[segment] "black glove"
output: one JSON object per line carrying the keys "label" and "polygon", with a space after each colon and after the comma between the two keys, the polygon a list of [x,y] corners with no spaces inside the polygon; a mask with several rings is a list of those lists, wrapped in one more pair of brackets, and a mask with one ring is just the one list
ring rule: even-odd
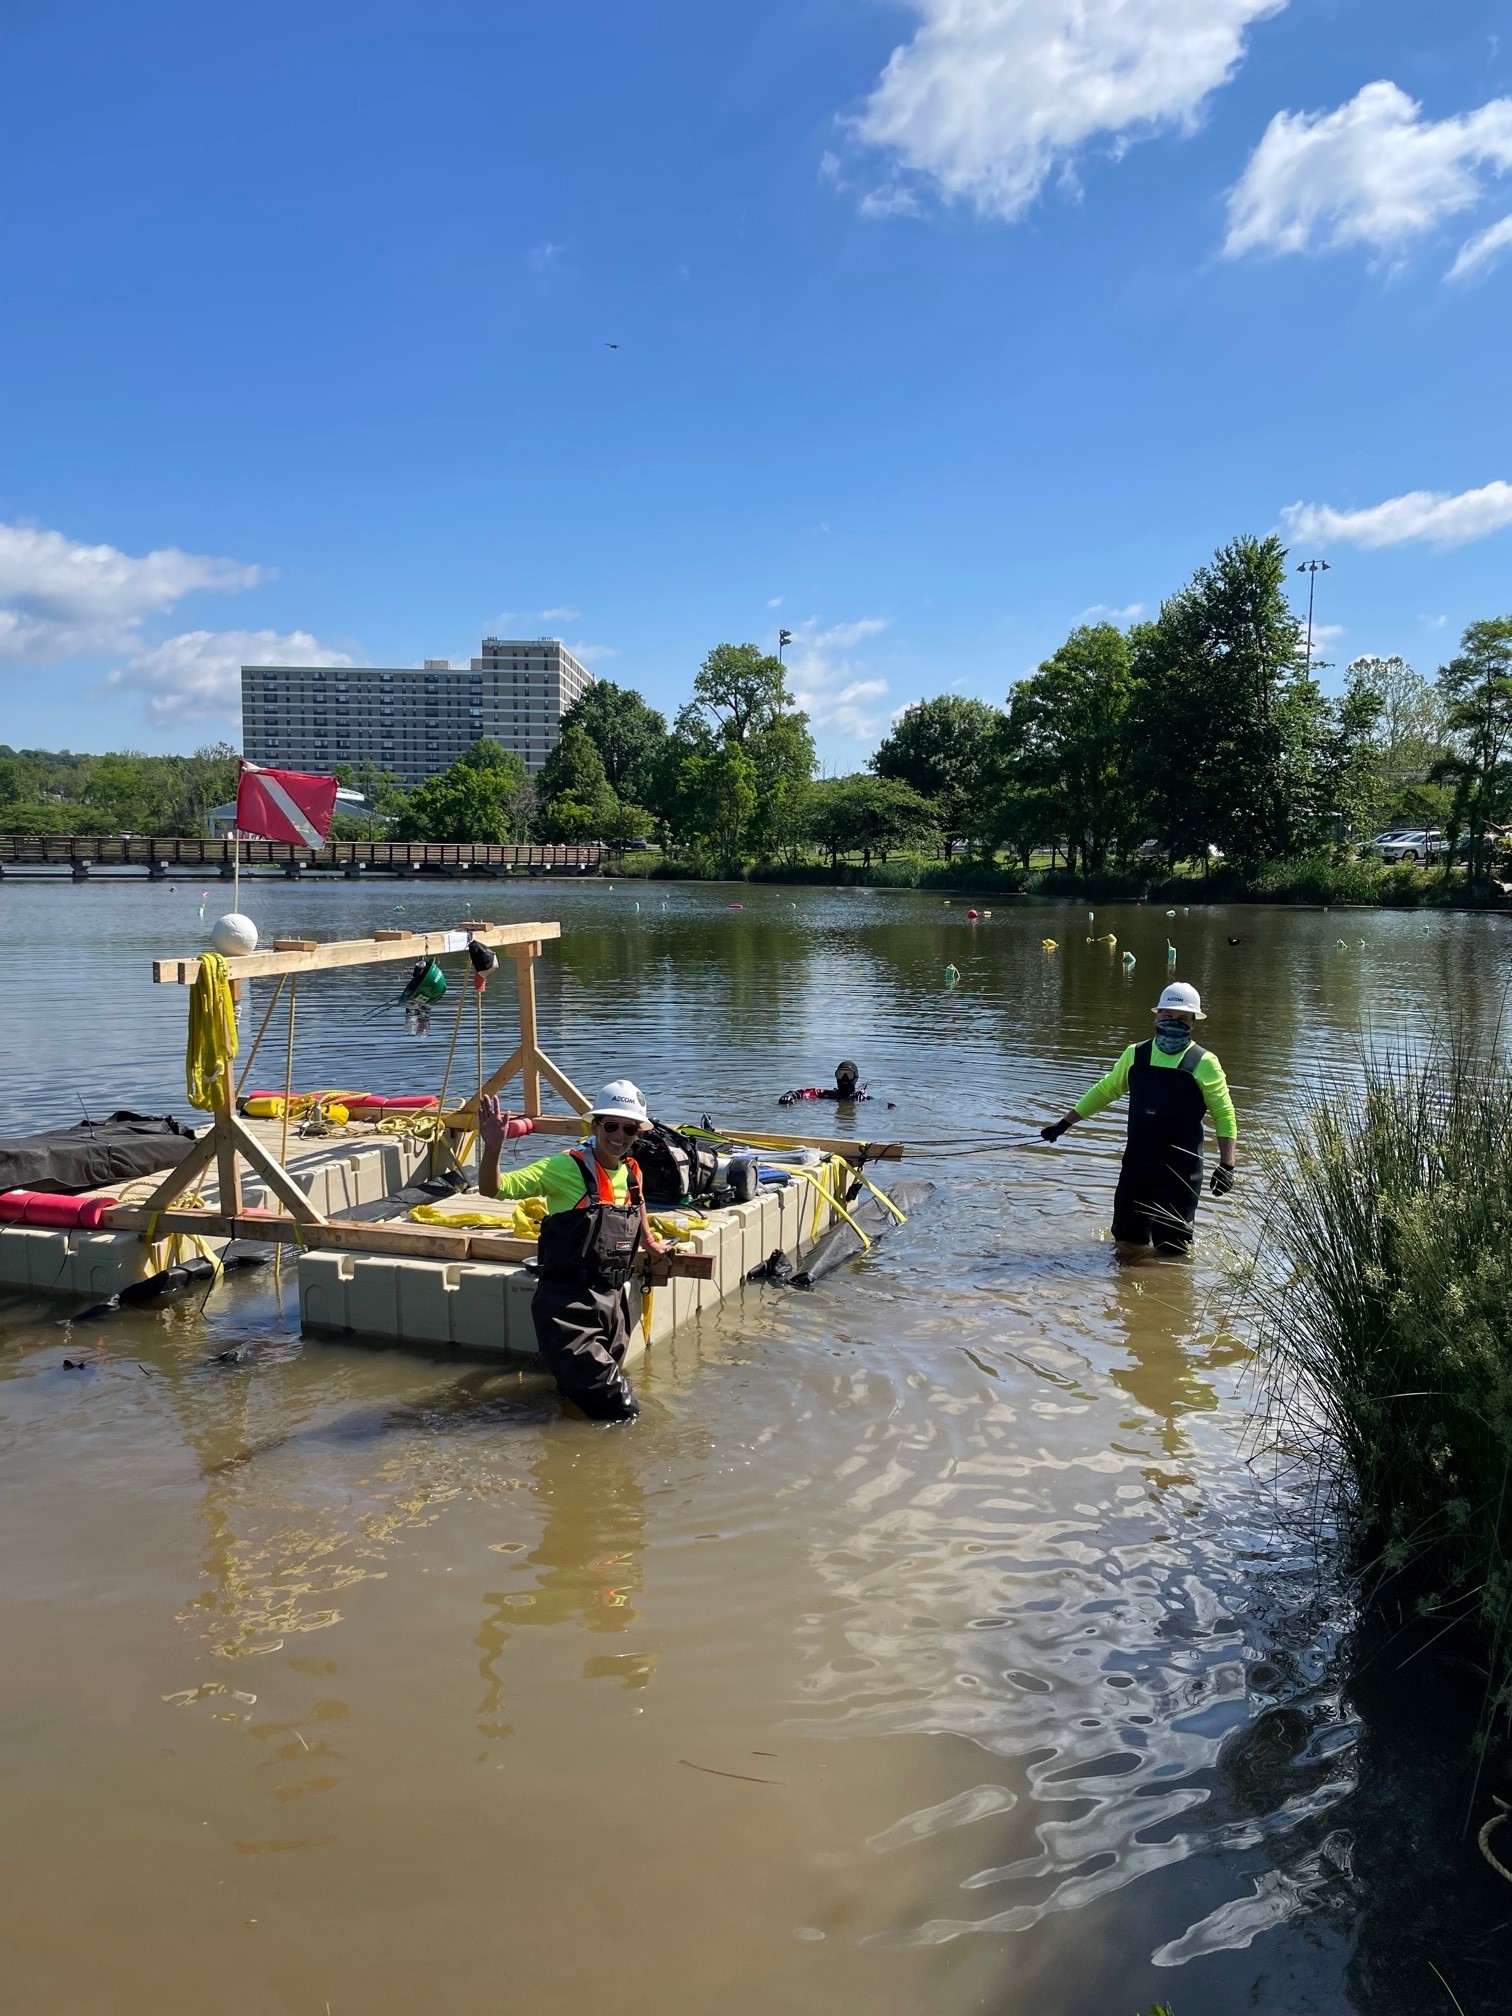
{"label": "black glove", "polygon": [[1231,1192],[1235,1183],[1235,1169],[1220,1164],[1214,1168],[1210,1180],[1210,1188],[1214,1196],[1225,1196]]}
{"label": "black glove", "polygon": [[1048,1143],[1054,1143],[1068,1130],[1071,1123],[1066,1118],[1046,1125],[1040,1129],[1042,1139]]}

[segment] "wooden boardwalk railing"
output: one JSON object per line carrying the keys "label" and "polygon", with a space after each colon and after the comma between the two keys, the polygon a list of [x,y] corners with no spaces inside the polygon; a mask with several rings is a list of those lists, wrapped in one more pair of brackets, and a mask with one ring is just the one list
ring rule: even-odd
{"label": "wooden boardwalk railing", "polygon": [[[609,850],[601,846],[387,841],[335,841],[314,850],[276,841],[243,838],[238,844],[242,870],[277,868],[287,872],[319,871],[343,873],[440,873],[595,872],[603,866]],[[94,869],[142,868],[152,875],[193,870],[232,874],[232,842],[227,838],[0,834],[0,872],[67,868],[81,878]]]}

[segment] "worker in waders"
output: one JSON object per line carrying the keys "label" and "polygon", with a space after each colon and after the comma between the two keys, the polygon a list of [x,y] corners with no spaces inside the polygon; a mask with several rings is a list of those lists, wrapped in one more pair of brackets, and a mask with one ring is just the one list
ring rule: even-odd
{"label": "worker in waders", "polygon": [[1179,981],[1165,987],[1156,1006],[1153,1038],[1127,1048],[1114,1066],[1062,1119],[1041,1129],[1042,1138],[1053,1143],[1080,1119],[1090,1118],[1127,1092],[1129,1099],[1128,1136],[1114,1202],[1112,1233],[1121,1246],[1183,1257],[1190,1250],[1202,1181],[1204,1115],[1211,1116],[1218,1141],[1219,1164],[1210,1177],[1213,1195],[1224,1196],[1233,1188],[1237,1151],[1237,1122],[1225,1075],[1216,1056],[1194,1041],[1194,1023],[1206,1019],[1197,988]]}
{"label": "worker in waders", "polygon": [[500,1177],[498,1165],[509,1117],[495,1097],[485,1096],[478,1111],[482,1151],[479,1192],[507,1199],[542,1197],[549,1207],[539,1235],[538,1284],[531,1307],[540,1355],[562,1394],[593,1420],[617,1421],[635,1418],[640,1408],[621,1368],[630,1337],[628,1286],[639,1249],[656,1255],[666,1249],[652,1236],[632,1148],[649,1119],[643,1097],[634,1083],[623,1079],[609,1084],[588,1116],[591,1132],[585,1144]]}

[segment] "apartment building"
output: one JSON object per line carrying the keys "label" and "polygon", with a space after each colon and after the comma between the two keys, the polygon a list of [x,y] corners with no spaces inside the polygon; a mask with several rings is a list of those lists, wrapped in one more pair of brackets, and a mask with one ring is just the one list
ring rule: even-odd
{"label": "apartment building", "polygon": [[409,787],[445,769],[478,740],[487,736],[520,753],[532,775],[541,768],[558,738],[562,715],[592,683],[592,675],[558,639],[512,640],[485,638],[466,671],[445,660],[427,660],[422,668],[242,666],[242,749],[251,762],[305,771],[328,771],[338,764],[372,764],[391,771]]}

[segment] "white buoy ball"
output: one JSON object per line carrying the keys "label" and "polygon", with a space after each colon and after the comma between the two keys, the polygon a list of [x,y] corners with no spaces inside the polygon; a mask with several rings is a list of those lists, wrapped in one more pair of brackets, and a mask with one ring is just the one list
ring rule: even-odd
{"label": "white buoy ball", "polygon": [[258,944],[258,932],[255,923],[244,914],[233,912],[223,916],[216,921],[211,930],[211,943],[215,951],[226,957],[252,953]]}

